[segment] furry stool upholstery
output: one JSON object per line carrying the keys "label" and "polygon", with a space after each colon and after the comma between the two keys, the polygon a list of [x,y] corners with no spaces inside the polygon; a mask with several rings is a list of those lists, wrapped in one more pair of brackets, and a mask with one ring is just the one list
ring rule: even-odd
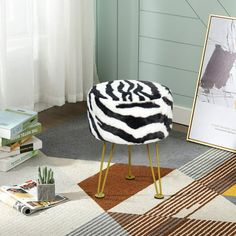
{"label": "furry stool upholstery", "polygon": [[[92,87],[88,94],[87,104],[88,108],[88,117],[90,130],[94,137],[104,142],[102,156],[99,181],[98,186],[97,197],[105,197],[103,192],[115,144],[123,144],[128,145],[129,155],[129,166],[127,179],[134,179],[134,177],[131,173],[131,145],[147,144],[147,151],[153,176],[155,182],[155,177],[153,170],[150,156],[149,143],[155,143],[167,137],[172,127],[172,118],[173,100],[170,90],[166,87],[157,83],[145,81],[129,80],[115,80],[98,84]],[[101,186],[102,171],[104,158],[106,149],[106,142],[112,143],[112,146],[108,163],[107,171],[104,178],[103,185]],[[154,183],[156,188],[156,193],[155,197],[159,198],[163,197],[160,188],[158,193],[156,183]],[[159,164],[158,152],[156,144],[156,156]],[[160,172],[157,177],[160,181]]]}

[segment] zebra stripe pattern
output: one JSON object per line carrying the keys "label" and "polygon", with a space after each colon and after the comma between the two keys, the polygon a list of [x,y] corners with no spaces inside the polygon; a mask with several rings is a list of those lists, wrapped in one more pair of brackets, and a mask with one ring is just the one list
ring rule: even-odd
{"label": "zebra stripe pattern", "polygon": [[145,144],[159,141],[167,137],[172,127],[172,119],[173,99],[170,90],[166,87],[157,83],[145,81],[127,80],[115,80],[98,84],[92,87],[88,94],[87,103],[88,111],[87,111],[90,128],[90,130],[94,137],[100,140],[118,144],[126,144],[130,145],[135,144]]}

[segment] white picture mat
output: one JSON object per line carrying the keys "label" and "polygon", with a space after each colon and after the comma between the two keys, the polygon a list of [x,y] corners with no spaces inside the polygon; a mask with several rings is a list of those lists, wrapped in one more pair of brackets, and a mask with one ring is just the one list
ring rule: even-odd
{"label": "white picture mat", "polygon": [[236,18],[225,18],[218,16],[211,16],[210,26],[204,50],[204,58],[203,58],[199,77],[199,81],[193,110],[188,133],[188,140],[236,152],[236,65],[235,61],[232,68],[230,71],[230,76],[223,88],[216,88],[214,85],[207,94],[204,88],[201,87],[201,80],[210,59],[215,49],[216,44],[220,45],[223,50],[232,53],[236,53],[236,32],[234,26],[236,26]]}

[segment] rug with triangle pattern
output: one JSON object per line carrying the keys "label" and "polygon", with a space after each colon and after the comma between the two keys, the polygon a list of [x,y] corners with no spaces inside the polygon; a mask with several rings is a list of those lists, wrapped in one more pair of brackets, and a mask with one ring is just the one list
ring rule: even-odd
{"label": "rug with triangle pattern", "polygon": [[160,200],[153,198],[154,190],[150,169],[145,166],[135,166],[131,169],[136,177],[135,180],[127,180],[123,177],[127,174],[127,165],[123,164],[115,164],[111,166],[105,188],[105,199],[96,199],[94,196],[96,190],[98,179],[98,173],[85,179],[77,184],[105,211],[103,213],[73,231],[69,235],[154,235],[225,235],[230,236],[236,235],[236,155],[228,152],[215,149],[210,150],[181,167],[177,169],[161,168],[162,181],[165,198]]}
{"label": "rug with triangle pattern", "polygon": [[217,235],[221,236],[236,235],[236,158],[235,154],[214,149],[210,150],[175,170],[163,165],[161,170],[163,189],[165,198],[161,200],[154,199],[154,188],[149,167],[145,166],[134,166],[132,170],[136,180],[128,181],[124,177],[127,173],[127,164],[112,164],[105,188],[106,197],[102,199],[93,199],[97,188],[97,182],[100,163],[96,161],[92,161],[77,159],[60,158],[47,156],[42,153],[8,172],[1,172],[0,185],[16,184],[36,177],[38,166],[47,166],[54,170],[56,182],[56,192],[69,198],[69,200],[55,207],[34,213],[30,216],[25,216],[0,201],[0,236],[7,236],[23,235],[28,236],[54,235],[58,236],[73,235],[85,236],[90,235],[94,236],[138,235],[191,235]]}

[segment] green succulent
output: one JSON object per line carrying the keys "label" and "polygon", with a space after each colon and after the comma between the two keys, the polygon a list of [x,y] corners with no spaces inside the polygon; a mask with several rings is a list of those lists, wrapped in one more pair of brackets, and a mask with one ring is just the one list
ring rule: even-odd
{"label": "green succulent", "polygon": [[54,175],[52,169],[50,168],[49,170],[47,167],[43,167],[42,170],[40,166],[38,169],[38,183],[41,184],[53,184],[55,183],[54,179]]}

